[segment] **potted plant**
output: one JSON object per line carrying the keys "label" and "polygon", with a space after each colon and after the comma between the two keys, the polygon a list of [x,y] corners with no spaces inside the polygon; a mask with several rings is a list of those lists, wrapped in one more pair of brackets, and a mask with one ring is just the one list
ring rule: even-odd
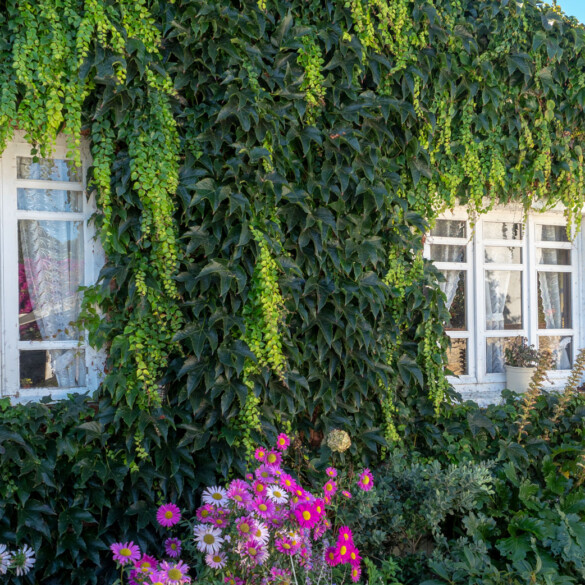
{"label": "potted plant", "polygon": [[528,388],[535,370],[540,358],[540,352],[532,345],[528,345],[528,339],[518,336],[507,346],[504,352],[506,377],[506,387],[511,390],[518,393],[524,393]]}

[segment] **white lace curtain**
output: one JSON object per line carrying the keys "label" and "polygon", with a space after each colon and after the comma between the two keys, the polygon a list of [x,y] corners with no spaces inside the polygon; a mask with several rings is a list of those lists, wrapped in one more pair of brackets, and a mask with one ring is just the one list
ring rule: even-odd
{"label": "white lace curtain", "polygon": [[[43,341],[73,340],[79,338],[76,330],[71,324],[79,317],[80,299],[78,290],[83,281],[83,242],[80,222],[59,220],[27,220],[19,220],[19,240],[31,304]],[[26,189],[19,192],[19,208],[40,211],[65,211],[69,195],[66,191],[49,191],[42,189]],[[79,364],[75,350],[49,350],[50,368],[56,376],[60,388],[75,387],[80,379]],[[63,180],[65,161],[51,161],[54,177],[44,175],[44,179]]]}

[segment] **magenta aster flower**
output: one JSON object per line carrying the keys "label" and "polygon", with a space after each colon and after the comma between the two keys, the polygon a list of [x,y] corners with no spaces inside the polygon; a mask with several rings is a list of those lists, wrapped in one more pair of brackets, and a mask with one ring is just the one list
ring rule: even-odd
{"label": "magenta aster flower", "polygon": [[205,504],[196,510],[196,515],[197,519],[201,522],[211,522],[212,518],[214,517],[214,513],[215,507],[210,504]]}
{"label": "magenta aster flower", "polygon": [[249,473],[244,477],[249,481],[252,481],[254,478],[253,474]]}
{"label": "magenta aster flower", "polygon": [[230,486],[227,495],[228,499],[232,500],[239,507],[245,507],[246,503],[250,501],[252,497],[248,490],[245,490],[239,487]]}
{"label": "magenta aster flower", "polygon": [[327,481],[323,488],[324,494],[330,497],[332,496],[336,493],[337,489],[337,483],[333,480],[332,479]]}
{"label": "magenta aster flower", "polygon": [[261,461],[265,461],[267,453],[267,451],[264,447],[260,447],[256,449],[254,456],[256,460]]}
{"label": "magenta aster flower", "polygon": [[356,566],[358,567],[352,567],[350,575],[352,582],[356,582],[355,583],[359,582],[361,575],[362,570],[360,566]]}
{"label": "magenta aster flower", "polygon": [[317,541],[323,536],[327,529],[327,528],[325,524],[326,523],[320,522],[315,526],[313,533],[313,541]]}
{"label": "magenta aster flower", "polygon": [[267,453],[265,460],[266,465],[277,468],[280,467],[282,460],[282,454],[277,451],[272,450]]}
{"label": "magenta aster flower", "polygon": [[329,477],[333,478],[337,477],[338,473],[336,469],[337,468],[329,467],[326,469],[326,473]]}
{"label": "magenta aster flower", "polygon": [[293,539],[286,537],[281,537],[275,540],[275,544],[276,548],[283,554],[291,556],[295,554],[299,549],[301,545],[298,539]]}
{"label": "magenta aster flower", "polygon": [[339,527],[338,536],[338,544],[353,544],[353,536],[352,532],[350,528],[346,526]]}
{"label": "magenta aster flower", "polygon": [[319,520],[320,516],[317,512],[314,504],[306,502],[302,502],[294,509],[294,514],[300,526],[304,528],[313,528]]}
{"label": "magenta aster flower", "polygon": [[283,473],[280,478],[280,483],[285,490],[290,493],[294,493],[295,489],[299,486],[291,475]]}
{"label": "magenta aster flower", "polygon": [[265,464],[262,464],[256,469],[255,474],[256,478],[261,481],[265,483],[273,483],[276,479],[274,472],[274,468],[271,467]]}
{"label": "magenta aster flower", "polygon": [[227,557],[226,553],[220,552],[214,554],[210,553],[206,555],[205,560],[206,564],[210,567],[214,569],[220,569],[224,568],[227,562]]}
{"label": "magenta aster flower", "polygon": [[338,542],[336,549],[336,553],[337,557],[339,563],[345,563],[349,562],[351,552],[354,548],[352,544],[340,543]]}
{"label": "magenta aster flower", "polygon": [[160,571],[166,580],[167,585],[182,585],[186,583],[190,583],[191,579],[188,575],[189,567],[181,561],[177,563],[162,562],[161,564]]}
{"label": "magenta aster flower", "polygon": [[326,549],[325,556],[325,560],[327,564],[331,567],[335,566],[339,563],[336,552],[336,548],[332,546],[331,546]]}
{"label": "magenta aster flower", "polygon": [[289,447],[290,443],[290,438],[284,433],[282,433],[278,435],[276,443],[276,448],[281,451],[284,451]]}
{"label": "magenta aster flower", "polygon": [[270,518],[274,514],[275,508],[274,503],[270,500],[262,496],[257,496],[253,501],[251,506],[253,511],[261,517],[265,519]]}
{"label": "magenta aster flower", "polygon": [[250,558],[250,559],[256,563],[258,563],[263,553],[263,549],[262,544],[254,539],[250,539],[245,543],[244,550],[244,554]]}
{"label": "magenta aster flower", "polygon": [[140,559],[141,555],[140,548],[132,542],[128,542],[124,543],[115,543],[110,546],[110,550],[112,551],[114,560],[121,565],[124,565],[130,562],[134,563]]}
{"label": "magenta aster flower", "polygon": [[324,500],[320,499],[315,499],[312,503],[314,504],[315,510],[321,519],[326,513]]}
{"label": "magenta aster flower", "polygon": [[358,482],[358,486],[364,491],[370,491],[373,486],[373,476],[371,472],[368,468],[365,468],[361,474]]}
{"label": "magenta aster flower", "polygon": [[160,506],[156,515],[157,520],[160,525],[166,528],[169,528],[175,525],[180,521],[181,517],[181,513],[179,507],[172,503],[171,503]]}
{"label": "magenta aster flower", "polygon": [[253,492],[257,495],[264,495],[267,493],[267,489],[265,484],[263,482],[256,480],[253,485]]}
{"label": "magenta aster flower", "polygon": [[144,554],[140,560],[135,563],[135,567],[139,572],[149,574],[155,571],[158,565],[157,560],[153,557]]}
{"label": "magenta aster flower", "polygon": [[164,543],[165,551],[168,556],[172,558],[176,558],[180,556],[182,549],[182,544],[180,539],[176,538],[168,538]]}
{"label": "magenta aster flower", "polygon": [[249,516],[241,517],[236,521],[236,527],[240,535],[244,537],[248,537],[253,534],[256,529],[257,529],[257,525],[253,518]]}
{"label": "magenta aster flower", "polygon": [[350,550],[349,561],[350,565],[353,567],[357,567],[360,565],[361,561],[361,557],[357,548],[355,546]]}
{"label": "magenta aster flower", "polygon": [[353,498],[351,492],[347,491],[348,490],[343,490],[341,493],[343,496],[349,499]]}

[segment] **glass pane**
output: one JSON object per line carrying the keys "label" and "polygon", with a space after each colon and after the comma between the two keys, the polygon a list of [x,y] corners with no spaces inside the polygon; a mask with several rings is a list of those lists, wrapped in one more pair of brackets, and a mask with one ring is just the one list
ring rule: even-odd
{"label": "glass pane", "polygon": [[431,260],[441,262],[466,262],[466,246],[450,245],[441,245],[433,244],[431,247]]}
{"label": "glass pane", "polygon": [[450,313],[450,319],[446,325],[446,329],[451,330],[466,330],[466,271],[450,271],[440,271],[445,278],[445,282],[440,283],[440,287],[446,298],[446,306]]}
{"label": "glass pane", "polygon": [[84,350],[76,349],[68,349],[64,350],[32,350],[20,351],[20,388],[42,388],[46,387],[65,388],[85,387],[86,383]]}
{"label": "glass pane", "polygon": [[485,263],[514,264],[522,264],[522,249],[518,247],[512,247],[486,246],[484,250],[485,258]]}
{"label": "glass pane", "polygon": [[457,376],[465,375],[468,373],[467,356],[467,339],[451,339],[451,345],[447,351],[448,365],[447,367]]}
{"label": "glass pane", "polygon": [[513,338],[486,338],[486,374],[495,373],[505,373],[504,364],[505,366],[504,357],[504,353],[507,346],[513,343]]}
{"label": "glass pane", "polygon": [[38,162],[33,162],[33,157],[17,157],[17,178],[29,180],[62,181],[69,182],[81,182],[81,169],[75,165],[74,161],[58,159],[37,159]]}
{"label": "glass pane", "polygon": [[444,237],[463,238],[467,237],[466,221],[438,219],[435,226],[430,233],[433,236]]}
{"label": "glass pane", "polygon": [[572,368],[572,336],[539,336],[539,350],[547,350],[551,352],[553,356],[554,369],[568,370]]}
{"label": "glass pane", "polygon": [[567,235],[566,226],[552,225],[536,225],[536,236],[538,241],[545,241],[566,242],[570,241]]}
{"label": "glass pane", "polygon": [[537,248],[537,264],[556,265],[571,265],[571,250],[565,249],[559,249]]}
{"label": "glass pane", "polygon": [[491,222],[485,221],[483,224],[483,238],[487,240],[494,240],[498,239],[505,240],[522,240],[523,228],[522,223],[510,222]]}
{"label": "glass pane", "polygon": [[538,325],[539,329],[561,329],[570,328],[572,324],[571,314],[572,310],[571,293],[571,273],[545,272],[538,272]]}
{"label": "glass pane", "polygon": [[18,210],[25,210],[59,212],[81,212],[83,209],[82,192],[40,189],[28,189],[18,188],[17,193]]}
{"label": "glass pane", "polygon": [[486,320],[486,330],[513,330],[522,328],[522,271],[485,271],[485,298]]}
{"label": "glass pane", "polygon": [[19,220],[19,319],[21,340],[70,340],[79,338],[79,331],[71,324],[79,317],[80,297],[78,290],[84,279],[83,242],[82,222],[25,220]]}

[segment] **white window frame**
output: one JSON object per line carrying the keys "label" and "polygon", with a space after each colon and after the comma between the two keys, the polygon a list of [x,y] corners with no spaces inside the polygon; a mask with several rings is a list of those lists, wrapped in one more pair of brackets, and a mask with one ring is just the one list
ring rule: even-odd
{"label": "white window frame", "polygon": [[[83,224],[84,262],[84,287],[95,282],[104,263],[104,254],[93,224],[90,219],[96,209],[93,196],[88,199],[85,186],[85,178],[91,161],[87,141],[83,141],[81,150],[82,166],[81,173],[82,183],[17,179],[17,157],[31,157],[31,146],[25,141],[22,132],[18,132],[0,156],[0,371],[0,397],[10,397],[12,402],[25,402],[50,396],[54,399],[61,399],[72,393],[92,391],[98,388],[103,373],[104,353],[96,351],[88,345],[86,332],[80,332],[80,341],[20,341],[19,325],[18,256],[18,219],[80,220]],[[85,352],[86,386],[71,388],[20,388],[19,351],[32,348],[40,350],[81,348]],[[17,209],[17,190],[28,187],[82,191],[83,211],[76,213],[25,211]],[[67,146],[65,137],[59,137],[50,158],[67,159]]]}
{"label": "white window frame", "polygon": [[[488,337],[512,337],[520,335],[528,338],[530,343],[538,346],[538,336],[572,335],[572,362],[574,362],[578,349],[585,346],[585,287],[582,281],[584,261],[585,237],[583,228],[572,242],[536,242],[536,226],[540,224],[566,226],[562,208],[557,207],[544,213],[532,212],[525,219],[522,207],[513,205],[499,207],[477,218],[472,232],[470,218],[466,208],[460,207],[441,215],[439,219],[466,221],[467,237],[466,263],[433,262],[438,270],[467,270],[466,294],[467,332],[447,331],[449,338],[468,338],[467,353],[468,375],[450,376],[449,381],[463,397],[484,404],[496,402],[505,386],[505,373],[486,374],[486,341]],[[484,273],[485,269],[504,270],[521,270],[523,291],[523,320],[522,329],[516,330],[486,331],[485,314],[485,294]],[[572,273],[571,284],[572,305],[571,328],[562,330],[538,329],[537,271],[566,272]],[[485,221],[502,221],[523,223],[523,240],[483,240],[483,225]],[[523,255],[522,264],[509,265],[484,263],[484,246],[520,246]],[[571,249],[571,265],[541,266],[536,263],[537,247]],[[570,375],[570,370],[550,370],[548,389],[561,389]],[[428,235],[425,241],[425,257],[430,258],[431,244],[461,245],[461,239],[436,237]]]}

